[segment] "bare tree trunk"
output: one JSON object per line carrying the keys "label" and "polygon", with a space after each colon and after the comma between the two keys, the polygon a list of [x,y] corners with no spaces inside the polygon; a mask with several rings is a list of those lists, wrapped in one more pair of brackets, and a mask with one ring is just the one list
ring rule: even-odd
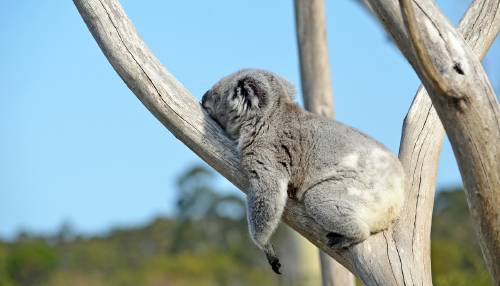
{"label": "bare tree trunk", "polygon": [[322,286],[352,286],[356,285],[355,276],[348,270],[334,259],[329,256],[325,253],[319,249],[319,253],[321,265]]}
{"label": "bare tree trunk", "polygon": [[333,96],[326,38],[326,24],[323,0],[295,0],[295,7],[296,29],[299,53],[300,69],[303,94],[305,108],[310,111],[326,117],[334,117],[334,111]]}
{"label": "bare tree trunk", "polygon": [[[464,183],[467,200],[480,239],[480,245],[495,286],[500,284],[500,151],[499,147],[500,137],[500,110],[495,93],[479,61],[458,33],[453,29],[448,21],[434,5],[433,1],[426,1],[422,4],[413,6],[412,0],[400,0],[404,20],[417,58],[414,68],[431,95],[431,99],[444,126],[453,148]],[[433,22],[421,16],[421,13],[433,13]]]}
{"label": "bare tree trunk", "polygon": [[[295,0],[295,16],[296,30],[299,54],[302,92],[306,109],[314,113],[333,119],[335,114],[333,100],[333,91],[331,81],[327,44],[327,38],[324,0]],[[333,259],[320,250],[318,250],[320,258],[322,286],[355,286],[355,278],[350,272]]]}
{"label": "bare tree trunk", "polygon": [[[284,221],[318,247],[354,273],[367,285],[431,285],[429,246],[430,219],[434,192],[434,183],[441,140],[438,121],[433,108],[428,102],[424,92],[419,91],[405,120],[400,151],[400,158],[408,175],[405,211],[393,228],[372,236],[365,241],[338,253],[327,246],[326,233],[321,226],[307,216],[301,204],[289,199],[283,215]],[[95,39],[111,64],[128,86],[155,116],[181,141],[235,185],[245,192],[247,183],[239,168],[237,153],[234,143],[227,138],[217,124],[211,120],[198,103],[171,74],[166,71],[140,38],[117,0],[73,0]],[[499,105],[491,99],[492,93],[474,55],[467,48],[449,25],[442,27],[438,25],[433,33],[439,47],[435,52],[439,54],[444,42],[454,49],[449,52],[464,51],[453,56],[462,64],[457,68],[464,73],[465,86],[470,86],[470,76],[478,79],[478,86],[484,87],[484,97],[467,94],[457,100],[444,97],[449,106],[440,102],[439,114],[455,147],[460,162],[463,176],[479,175],[477,182],[465,177],[466,186],[469,196],[484,196],[491,199],[490,206],[481,198],[469,199],[474,217],[488,215],[484,210],[495,210],[493,203],[498,202],[498,188],[488,193],[482,187],[488,183],[498,187],[498,174],[491,174],[496,161],[491,161],[492,150],[487,150],[485,154],[478,154],[484,149],[495,149],[498,137],[486,142],[475,137],[461,138],[460,136],[484,132],[492,135],[499,126],[489,124],[496,119],[491,116]],[[477,55],[484,56],[500,28],[500,0],[475,0],[461,24],[461,31],[469,45]],[[397,0],[370,0],[370,5],[392,36],[400,49],[421,76],[431,91],[434,87],[420,69],[410,41],[406,34]],[[433,27],[429,24],[442,18],[434,6],[422,0],[416,20],[428,29]],[[491,264],[496,253],[487,231],[482,238],[484,251],[490,254],[488,265],[494,274],[498,264]],[[477,174],[473,172],[477,158],[483,159],[482,155],[486,156],[485,161],[480,161],[484,174]],[[485,109],[485,118],[470,115],[473,111]],[[489,218],[484,218],[485,224],[480,224],[481,229],[490,229]],[[475,118],[480,126],[466,124]],[[481,144],[474,151],[472,143]],[[442,59],[446,62],[451,58],[447,55]],[[431,94],[435,106],[434,98],[442,95]],[[478,130],[465,130],[472,127]],[[467,158],[474,162],[466,163]],[[446,116],[451,116],[455,123]]]}

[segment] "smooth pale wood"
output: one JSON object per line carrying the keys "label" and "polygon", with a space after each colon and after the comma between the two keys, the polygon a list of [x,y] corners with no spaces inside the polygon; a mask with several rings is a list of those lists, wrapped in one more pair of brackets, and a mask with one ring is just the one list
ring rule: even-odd
{"label": "smooth pale wood", "polygon": [[[435,186],[435,176],[437,172],[437,165],[444,132],[440,121],[428,95],[424,88],[420,88],[405,119],[399,157],[410,175],[406,209],[400,221],[406,223],[398,223],[395,228],[395,233],[411,233],[413,237],[409,240],[408,236],[394,235],[395,245],[403,250],[400,246],[411,245],[415,263],[403,264],[402,271],[405,275],[405,282],[415,281],[415,277],[421,277],[423,285],[431,285],[430,242],[430,232]],[[483,1],[473,1],[473,3],[460,23],[459,30],[469,45],[480,58],[484,56],[495,38],[500,28],[499,0]],[[405,32],[404,26],[397,1],[370,1],[373,11],[379,11],[377,15],[386,30],[395,39],[395,43],[409,60],[413,63],[414,59],[413,50]],[[422,273],[416,276],[412,273]],[[413,284],[419,284],[419,279]]]}
{"label": "smooth pale wood", "polygon": [[[141,101],[176,137],[241,190],[245,190],[246,181],[239,169],[234,143],[229,140],[215,122],[210,119],[195,99],[159,62],[142,41],[117,0],[73,0],[76,6],[99,46],[119,75]],[[421,272],[423,268],[418,260],[414,260],[420,250],[412,245],[413,240],[406,238],[412,236],[411,227],[404,227],[408,224],[401,218],[395,229],[374,235],[366,241],[340,253],[336,253],[326,245],[326,232],[305,214],[303,207],[298,202],[288,201],[283,220],[289,225],[321,249],[336,259],[359,277],[367,285],[430,285],[430,276]],[[464,30],[471,34],[470,38],[478,42],[477,46],[488,47],[493,39],[487,35],[498,32],[498,15],[480,8],[484,3],[498,5],[498,0],[479,0],[474,2],[466,17],[472,19]],[[403,33],[394,37],[402,40],[406,37],[400,15],[399,10],[389,20],[394,24],[390,28]],[[405,166],[409,172],[426,167],[426,153],[422,153],[422,160],[408,162]],[[411,146],[426,145],[426,140],[409,142],[403,138],[403,142]],[[416,204],[409,194],[406,206],[410,206]],[[426,114],[419,108],[413,107],[415,114]],[[379,11],[391,16],[391,12],[378,7]],[[393,4],[397,5],[397,1],[386,0],[388,7]],[[406,127],[404,133],[406,137],[412,130]],[[427,126],[425,124],[420,134],[425,134]],[[407,125],[418,126],[411,121],[407,121]],[[373,8],[377,1],[373,0],[371,4]],[[401,231],[398,227],[406,230]],[[404,45],[395,41],[399,45]]]}
{"label": "smooth pale wood", "polygon": [[[327,38],[324,0],[295,0],[295,19],[300,68],[302,92],[305,108],[314,113],[333,119],[335,114],[333,93],[327,45]],[[320,259],[322,286],[355,286],[355,278],[348,270],[322,251],[318,250]]]}
{"label": "smooth pale wood", "polygon": [[334,117],[333,93],[332,88],[326,37],[326,28],[324,6],[324,0],[295,0],[295,16],[297,40],[298,44],[301,81],[303,94],[308,94],[304,98],[304,105],[307,110],[328,117]]}
{"label": "smooth pale wood", "polygon": [[368,0],[356,0],[354,1],[361,5],[365,8],[367,9],[367,10],[370,14],[374,14],[374,11],[372,10],[371,5]]}
{"label": "smooth pale wood", "polygon": [[339,263],[334,259],[323,252],[324,251],[319,250],[319,255],[321,266],[322,286],[352,286],[356,285],[355,276],[347,269]]}
{"label": "smooth pale wood", "polygon": [[[466,43],[432,1],[423,1],[414,7],[412,0],[400,0],[403,16],[417,59],[415,69],[429,93],[433,103],[449,138],[460,169],[469,208],[478,233],[481,249],[495,286],[500,284],[500,146],[500,109],[495,93],[481,64]],[[432,23],[423,17],[421,13],[430,13],[433,17]]]}
{"label": "smooth pale wood", "polygon": [[[317,256],[318,250],[316,246],[295,231],[290,229],[289,233],[291,244],[282,246],[278,245],[275,247],[280,247],[278,254],[283,265],[283,278],[281,281],[283,286],[320,285],[321,281],[321,269],[320,262]],[[289,255],[290,260],[286,260],[285,254],[292,252],[295,255]],[[287,246],[291,246],[293,248],[287,248]]]}

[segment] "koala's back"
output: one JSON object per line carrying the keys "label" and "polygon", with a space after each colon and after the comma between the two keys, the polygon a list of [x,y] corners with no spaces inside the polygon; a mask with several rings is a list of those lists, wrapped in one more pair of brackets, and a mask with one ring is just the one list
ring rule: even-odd
{"label": "koala's back", "polygon": [[[349,198],[348,201],[362,205],[367,215],[366,220],[374,220],[368,223],[376,230],[384,228],[398,215],[404,199],[404,171],[397,157],[388,150],[381,144],[357,130],[339,122],[323,118],[301,110],[293,110],[283,113],[285,118],[276,121],[275,138],[279,141],[279,145],[285,146],[298,156],[291,155],[291,174],[288,193],[290,197],[301,200],[305,193],[321,185],[338,194]],[[378,214],[383,214],[384,219],[381,220]]]}

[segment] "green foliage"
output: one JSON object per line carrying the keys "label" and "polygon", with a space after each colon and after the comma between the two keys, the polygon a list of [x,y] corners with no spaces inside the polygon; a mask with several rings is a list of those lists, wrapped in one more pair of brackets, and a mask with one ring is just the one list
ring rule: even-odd
{"label": "green foliage", "polygon": [[104,236],[82,238],[74,234],[69,224],[64,224],[58,234],[49,237],[37,238],[26,235],[10,244],[0,243],[0,286],[35,285],[62,286],[62,285],[83,286],[104,285],[108,286],[167,285],[276,285],[278,280],[269,268],[263,256],[251,242],[248,236],[246,222],[244,215],[244,202],[241,196],[227,193],[223,194],[214,190],[214,174],[206,169],[196,166],[178,179],[178,198],[176,218],[158,218],[142,228],[114,229]]}
{"label": "green foliage", "polygon": [[27,240],[22,240],[13,246],[7,258],[6,269],[9,277],[20,285],[39,285],[47,279],[56,266],[57,257],[53,248],[48,245],[45,241],[34,239],[25,239]]}
{"label": "green foliage", "polygon": [[432,268],[434,285],[438,286],[483,285],[491,285],[482,257],[477,241],[476,236],[466,203],[465,195],[463,189],[455,189],[442,191],[437,194],[434,210],[432,226],[432,243],[431,248]]}
{"label": "green foliage", "polygon": [[[251,242],[248,237],[243,197],[226,192],[216,192],[213,173],[201,167],[194,167],[178,179],[178,192],[177,214],[175,218],[159,218],[142,227],[126,229],[114,229],[105,235],[97,237],[80,237],[74,234],[69,224],[64,224],[57,235],[44,237],[21,236],[12,243],[0,242],[0,286],[42,285],[47,286],[74,286],[197,285],[280,285],[279,278],[270,270],[262,254]],[[432,230],[432,263],[434,284],[438,286],[489,285],[489,279],[476,241],[462,189],[437,193]],[[279,246],[286,235],[279,231],[274,239]]]}
{"label": "green foliage", "polygon": [[8,249],[8,245],[0,242],[0,285],[11,286],[15,285],[13,281],[11,279],[9,274],[7,270],[7,261],[9,256]]}

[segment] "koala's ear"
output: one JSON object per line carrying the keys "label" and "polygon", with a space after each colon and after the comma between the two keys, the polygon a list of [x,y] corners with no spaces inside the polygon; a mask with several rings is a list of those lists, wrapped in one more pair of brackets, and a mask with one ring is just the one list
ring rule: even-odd
{"label": "koala's ear", "polygon": [[266,93],[266,88],[265,84],[256,79],[252,77],[245,77],[239,80],[238,80],[235,93],[238,96],[242,97],[249,106],[250,107],[262,107],[265,101]]}

